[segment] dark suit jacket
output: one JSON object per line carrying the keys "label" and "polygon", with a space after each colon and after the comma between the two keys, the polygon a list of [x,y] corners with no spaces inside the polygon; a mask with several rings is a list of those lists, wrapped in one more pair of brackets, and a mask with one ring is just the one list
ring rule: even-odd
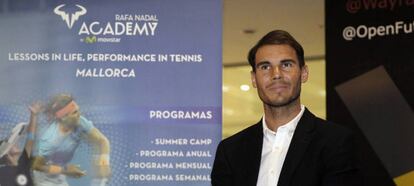
{"label": "dark suit jacket", "polygon": [[[354,153],[354,144],[351,132],[343,127],[323,120],[316,117],[306,109],[298,124],[294,134],[280,174],[278,186],[357,186],[362,185]],[[263,132],[262,121],[222,141],[218,146],[211,176],[212,186],[251,186],[256,185],[260,165],[263,140]]]}

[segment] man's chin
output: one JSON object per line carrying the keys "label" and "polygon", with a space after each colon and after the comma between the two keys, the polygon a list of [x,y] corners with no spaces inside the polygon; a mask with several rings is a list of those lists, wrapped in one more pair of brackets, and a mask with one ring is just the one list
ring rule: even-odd
{"label": "man's chin", "polygon": [[273,107],[282,107],[287,106],[293,104],[298,100],[299,96],[289,99],[290,98],[284,98],[280,97],[267,102],[263,101],[268,105],[269,105]]}
{"label": "man's chin", "polygon": [[81,121],[76,121],[72,122],[68,125],[71,127],[75,127],[79,126],[80,122]]}

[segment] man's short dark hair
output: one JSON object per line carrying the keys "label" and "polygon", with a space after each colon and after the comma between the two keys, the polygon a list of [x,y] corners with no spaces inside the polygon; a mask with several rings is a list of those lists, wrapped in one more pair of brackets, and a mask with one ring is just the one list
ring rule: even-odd
{"label": "man's short dark hair", "polygon": [[301,45],[287,32],[283,30],[274,30],[265,35],[264,37],[260,39],[256,45],[252,48],[250,50],[248,54],[248,61],[251,66],[253,71],[255,72],[256,68],[255,63],[255,57],[258,49],[263,46],[268,45],[288,45],[293,48],[296,52],[297,57],[299,61],[299,64],[301,68],[305,65],[304,56],[304,51]]}

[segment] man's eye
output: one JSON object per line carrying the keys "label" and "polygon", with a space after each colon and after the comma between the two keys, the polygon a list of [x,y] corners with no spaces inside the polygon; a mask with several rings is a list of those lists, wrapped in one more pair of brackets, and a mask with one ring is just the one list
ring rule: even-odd
{"label": "man's eye", "polygon": [[259,68],[262,70],[266,70],[270,69],[270,65],[261,65]]}
{"label": "man's eye", "polygon": [[294,65],[290,62],[284,62],[283,64],[282,62],[282,67],[286,68],[291,67]]}

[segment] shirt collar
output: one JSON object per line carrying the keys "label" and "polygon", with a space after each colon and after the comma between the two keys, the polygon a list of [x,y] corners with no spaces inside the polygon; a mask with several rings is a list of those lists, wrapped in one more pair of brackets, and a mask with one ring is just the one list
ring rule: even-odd
{"label": "shirt collar", "polygon": [[[305,108],[305,106],[303,105],[301,105],[301,109],[299,113],[290,121],[285,124],[280,126],[277,130],[286,130],[290,133],[293,133],[296,128],[297,125],[304,112]],[[268,128],[266,123],[265,116],[266,115],[263,115],[262,122],[263,127],[263,131],[264,135],[275,135],[276,133]]]}

